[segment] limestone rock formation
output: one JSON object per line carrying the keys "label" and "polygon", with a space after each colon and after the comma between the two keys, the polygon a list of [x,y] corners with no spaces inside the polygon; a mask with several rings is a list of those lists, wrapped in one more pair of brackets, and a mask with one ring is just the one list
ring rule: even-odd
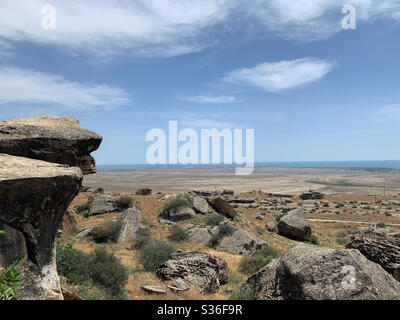
{"label": "limestone rock formation", "polygon": [[296,209],[289,212],[284,216],[280,220],[278,224],[278,232],[279,234],[294,240],[306,241],[310,238],[312,231],[311,225],[309,223],[304,217],[304,213],[302,209]]}
{"label": "limestone rock formation", "polygon": [[222,214],[232,219],[234,219],[236,215],[236,212],[228,202],[220,198],[217,198],[210,201],[210,205],[214,208],[213,209]]}
{"label": "limestone rock formation", "polygon": [[209,294],[217,292],[222,284],[228,280],[229,270],[226,261],[220,258],[204,252],[190,251],[181,251],[171,255],[170,259],[159,267],[157,274],[163,281],[174,281],[181,284],[194,288],[202,294]]}
{"label": "limestone rock formation", "polygon": [[[62,218],[69,205],[80,189],[82,178],[81,170],[75,167],[71,168],[58,164],[1,154],[0,155],[0,223],[7,225],[7,229],[17,234],[14,243],[9,244],[19,258],[26,249],[27,270],[30,270],[30,275],[24,275],[32,281],[22,281],[23,287],[21,291],[26,299],[33,298],[58,299],[62,298],[55,263],[55,247],[54,243],[58,228]],[[0,261],[8,261],[7,253],[0,250]],[[21,243],[22,236],[25,243],[24,249]]]}
{"label": "limestone rock formation", "polygon": [[64,214],[62,220],[60,224],[59,231],[61,231],[63,235],[64,234],[71,234],[76,232],[77,230],[78,225],[77,221],[75,217],[75,213],[72,209],[68,209]]}
{"label": "limestone rock formation", "polygon": [[188,231],[189,236],[189,240],[192,242],[204,245],[208,244],[212,237],[212,235],[209,230],[205,227],[194,227]]}
{"label": "limestone rock formation", "polygon": [[114,205],[115,198],[108,196],[103,196],[101,197],[96,198],[91,202],[90,211],[90,215],[97,215],[111,213],[119,210]]}
{"label": "limestone rock formation", "polygon": [[198,197],[194,197],[193,200],[193,208],[195,212],[200,214],[204,214],[208,213],[208,207],[209,207],[207,202],[204,198]]}
{"label": "limestone rock formation", "polygon": [[400,239],[388,235],[384,233],[380,233],[371,231],[366,231],[357,235],[351,239],[350,243],[347,244],[346,248],[351,249],[357,249],[368,259],[380,265],[388,272],[394,276],[394,278],[400,281]]}
{"label": "limestone rock formation", "polygon": [[379,265],[367,259],[357,250],[323,248],[299,243],[280,258],[273,261],[253,275],[241,286],[242,290],[253,290],[259,299],[266,300],[275,299],[298,300],[400,300],[400,284]]}
{"label": "limestone rock formation", "polygon": [[142,227],[141,226],[141,216],[139,212],[135,209],[134,208],[130,208],[123,212],[119,220],[121,221],[121,228],[117,239],[117,243],[121,243],[128,239],[128,238],[135,239],[137,230]]}
{"label": "limestone rock formation", "polygon": [[169,215],[169,220],[173,221],[174,222],[178,222],[188,220],[195,217],[197,215],[196,214],[193,209],[187,206],[183,205],[182,206],[178,206],[180,207],[170,209],[168,213]]}
{"label": "limestone rock formation", "polygon": [[71,117],[41,116],[28,118],[19,119],[0,122],[0,153],[41,160],[49,162],[63,164],[80,167],[84,174],[88,174],[96,172],[95,162],[94,158],[90,156],[90,153],[97,150],[102,140],[101,136],[82,127],[77,120]]}

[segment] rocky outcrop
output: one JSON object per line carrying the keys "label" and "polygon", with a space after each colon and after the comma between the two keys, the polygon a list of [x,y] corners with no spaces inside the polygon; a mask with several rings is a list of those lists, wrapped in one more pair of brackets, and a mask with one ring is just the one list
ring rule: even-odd
{"label": "rocky outcrop", "polygon": [[254,236],[248,232],[240,228],[232,226],[232,231],[223,237],[220,241],[217,247],[218,250],[226,251],[234,254],[243,255],[250,255],[257,251],[262,249],[268,246],[267,242],[258,238]]}
{"label": "rocky outcrop", "polygon": [[119,234],[117,238],[117,243],[121,243],[128,239],[129,238],[134,240],[136,236],[136,232],[141,228],[141,216],[139,212],[135,209],[134,208],[130,208],[123,212],[119,220],[121,223],[121,228],[119,232]]}
{"label": "rocky outcrop", "polygon": [[200,214],[204,214],[208,213],[208,207],[209,209],[208,203],[204,198],[198,197],[194,197],[193,200],[193,208],[195,212]]}
{"label": "rocky outcrop", "polygon": [[379,264],[381,266],[388,272],[394,276],[394,278],[400,281],[400,239],[388,235],[384,233],[380,233],[372,231],[365,231],[352,238],[346,246],[349,249],[357,249],[368,259]]}
{"label": "rocky outcrop", "polygon": [[274,222],[268,222],[266,225],[267,230],[270,232],[274,233],[278,233],[278,228],[276,223]]}
{"label": "rocky outcrop", "polygon": [[213,209],[222,214],[232,219],[234,219],[236,215],[236,212],[228,202],[220,198],[216,198],[210,201],[210,203]]}
{"label": "rocky outcrop", "polygon": [[204,227],[194,227],[188,231],[189,236],[189,240],[192,242],[204,245],[208,244],[212,237],[212,235],[208,228]]}
{"label": "rocky outcrop", "polygon": [[0,122],[0,153],[57,163],[80,167],[84,174],[88,174],[96,172],[95,162],[94,158],[90,156],[90,153],[97,150],[102,140],[101,136],[82,127],[77,120],[71,117],[41,116]]}
{"label": "rocky outcrop", "polygon": [[173,281],[177,283],[173,286],[180,287],[184,285],[195,288],[198,291],[203,294],[209,294],[216,293],[219,289],[221,284],[225,283],[228,279],[229,271],[226,261],[220,258],[204,252],[190,251],[179,251],[179,252],[172,254],[169,260],[160,266],[156,273],[163,281]]}
{"label": "rocky outcrop", "polygon": [[170,209],[168,212],[168,216],[170,221],[177,222],[188,220],[195,217],[197,215],[196,214],[192,208],[185,205],[182,205],[175,208]]}
{"label": "rocky outcrop", "polygon": [[[36,160],[0,154],[0,220],[3,225],[7,225],[7,229],[18,235],[13,244],[8,243],[19,258],[25,250],[28,262],[26,267],[30,274],[26,276],[27,281],[22,281],[21,293],[25,299],[37,299],[41,298],[48,299],[62,299],[55,263],[55,247],[54,243],[58,228],[64,214],[75,195],[79,192],[82,180],[82,174],[79,168],[69,168],[62,165]],[[8,261],[7,253],[0,250],[0,261]],[[20,244],[23,236],[25,248]]]}
{"label": "rocky outcrop", "polygon": [[77,221],[75,217],[75,213],[72,209],[68,209],[64,214],[61,223],[60,222],[59,232],[64,235],[69,234],[75,233],[78,229],[77,230],[78,225]]}
{"label": "rocky outcrop", "polygon": [[114,204],[115,200],[113,197],[107,196],[104,196],[96,198],[90,203],[90,215],[97,215],[110,213],[118,211],[118,209]]}
{"label": "rocky outcrop", "polygon": [[278,232],[279,234],[294,240],[306,241],[310,238],[312,231],[311,226],[307,220],[304,216],[304,213],[302,209],[296,209],[289,212],[284,216],[280,220],[278,224]]}
{"label": "rocky outcrop", "polygon": [[400,300],[400,284],[379,265],[367,259],[357,250],[320,248],[312,245],[298,244],[280,258],[272,262],[253,275],[241,286],[241,290],[250,290],[256,293],[258,299],[266,300],[275,299],[301,300]]}

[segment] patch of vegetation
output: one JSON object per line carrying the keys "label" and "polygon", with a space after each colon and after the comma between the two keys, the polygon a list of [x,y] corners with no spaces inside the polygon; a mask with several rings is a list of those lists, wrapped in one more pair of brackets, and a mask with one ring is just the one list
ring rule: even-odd
{"label": "patch of vegetation", "polygon": [[347,232],[343,231],[341,231],[337,233],[336,238],[336,242],[341,245],[346,245],[348,242],[347,236]]}
{"label": "patch of vegetation", "polygon": [[115,221],[107,222],[100,226],[94,228],[90,233],[90,238],[97,243],[105,243],[110,241],[112,242],[116,242],[120,231],[122,226],[122,221],[118,220],[119,221]]}
{"label": "patch of vegetation", "polygon": [[102,289],[93,285],[87,284],[89,285],[81,285],[76,288],[72,292],[85,300],[107,300],[107,293]]}
{"label": "patch of vegetation", "polygon": [[[125,287],[128,280],[128,270],[122,264],[116,256],[108,252],[104,247],[96,248],[93,253],[88,254],[74,248],[70,245],[63,246],[57,244],[57,269],[59,274],[65,277],[71,283],[91,288],[92,285],[105,292],[107,299],[122,299],[126,296]],[[92,292],[97,290],[92,288]],[[98,296],[99,290],[96,291]]]}
{"label": "patch of vegetation", "polygon": [[309,239],[308,242],[309,242],[314,245],[318,245],[320,244],[319,241],[318,237],[314,234],[312,234]]}
{"label": "patch of vegetation", "polygon": [[236,229],[227,224],[226,224],[224,225],[223,225],[218,228],[218,232],[215,233],[212,237],[207,245],[212,248],[213,248],[217,247],[224,237],[231,235],[235,230]]}
{"label": "patch of vegetation", "polygon": [[273,260],[280,256],[280,251],[271,247],[266,247],[261,250],[256,251],[253,255],[243,257],[240,263],[239,268],[240,271],[246,274],[252,274],[256,272],[262,268],[267,265]]}
{"label": "patch of vegetation", "polygon": [[169,213],[171,210],[175,210],[179,208],[179,207],[183,207],[187,206],[188,207],[192,207],[192,203],[190,199],[186,196],[184,197],[180,197],[172,200],[164,205],[163,209],[159,216],[164,219],[169,219]]}
{"label": "patch of vegetation", "polygon": [[233,300],[255,300],[257,299],[257,295],[255,291],[256,290],[250,289],[243,290],[239,288],[235,290],[233,290],[230,294],[230,299]]}
{"label": "patch of vegetation", "polygon": [[14,263],[3,271],[0,275],[0,300],[17,300],[17,290],[19,286],[20,277],[20,273],[17,270],[17,264],[19,263]]}
{"label": "patch of vegetation", "polygon": [[211,214],[207,219],[206,224],[212,226],[216,226],[223,222],[225,218],[222,215],[218,214]]}
{"label": "patch of vegetation", "polygon": [[76,212],[86,218],[90,216],[91,203],[85,203],[76,207]]}
{"label": "patch of vegetation", "polygon": [[133,200],[131,197],[125,196],[121,196],[117,198],[116,198],[113,203],[114,207],[121,211],[127,210],[133,206]]}
{"label": "patch of vegetation", "polygon": [[172,253],[175,252],[175,248],[169,244],[161,241],[152,241],[141,248],[139,254],[139,261],[142,265],[146,271],[155,272],[163,263],[167,261]]}
{"label": "patch of vegetation", "polygon": [[148,228],[139,228],[136,232],[136,237],[132,244],[133,248],[138,249],[140,249],[151,242],[152,239],[150,238],[152,237],[151,230]]}
{"label": "patch of vegetation", "polygon": [[169,240],[175,242],[182,242],[187,241],[189,237],[189,233],[181,228],[180,226],[174,225],[171,230],[169,237]]}

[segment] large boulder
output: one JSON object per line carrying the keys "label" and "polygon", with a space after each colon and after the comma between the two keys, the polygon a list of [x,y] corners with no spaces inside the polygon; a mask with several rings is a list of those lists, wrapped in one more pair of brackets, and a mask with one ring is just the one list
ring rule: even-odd
{"label": "large boulder", "polygon": [[368,259],[379,264],[388,272],[394,276],[394,278],[400,281],[400,239],[395,237],[390,236],[384,233],[380,233],[372,231],[365,231],[355,236],[351,240],[345,247],[349,249],[357,249]]}
{"label": "large boulder", "polygon": [[193,208],[195,212],[200,214],[204,214],[208,213],[208,207],[209,209],[208,203],[204,198],[200,197],[194,197],[193,200]]}
{"label": "large boulder", "polygon": [[198,227],[198,226],[188,230],[189,238],[190,241],[196,243],[203,245],[204,245],[208,244],[212,237],[212,235],[208,228],[204,227]]}
{"label": "large boulder", "polygon": [[234,254],[243,255],[250,255],[257,251],[269,246],[267,242],[258,238],[254,236],[248,232],[240,228],[232,226],[232,231],[223,237],[220,241],[217,247],[218,250],[226,251]]}
{"label": "large boulder", "polygon": [[194,288],[202,294],[209,294],[216,293],[219,289],[221,284],[225,283],[228,279],[229,271],[226,261],[216,256],[214,256],[204,252],[190,251],[181,251],[171,255],[170,259],[159,267],[157,274],[163,281],[172,281],[176,282],[176,286],[180,286],[183,284]]}
{"label": "large boulder", "polygon": [[188,220],[192,218],[196,217],[196,214],[192,208],[185,205],[181,205],[179,206],[168,210],[168,216],[170,221],[177,222]]}
{"label": "large boulder", "polygon": [[310,224],[304,216],[304,213],[302,209],[296,209],[289,212],[281,218],[278,224],[278,232],[279,234],[289,238],[295,240],[305,241],[309,239],[312,233],[312,229]]}
{"label": "large boulder", "polygon": [[123,212],[119,220],[121,223],[121,228],[118,235],[117,239],[117,243],[121,243],[128,239],[129,238],[134,240],[136,236],[136,232],[141,228],[141,216],[139,212],[135,209],[134,208],[130,208]]}
{"label": "large boulder", "polygon": [[[19,259],[26,251],[27,265],[27,272],[32,272],[28,275],[22,275],[26,279],[32,279],[32,281],[22,281],[21,293],[25,299],[62,299],[61,291],[55,263],[55,238],[62,218],[69,205],[80,189],[82,178],[81,170],[76,167],[70,168],[63,165],[2,154],[0,154],[0,221],[7,226],[7,230],[11,230],[16,236],[15,241],[11,240],[8,244]],[[0,251],[0,261],[10,262],[8,252]],[[25,249],[21,243],[21,235],[24,239]]]}
{"label": "large boulder", "polygon": [[216,198],[212,200],[211,199],[210,204],[213,208],[213,209],[222,214],[232,219],[234,219],[236,215],[236,212],[229,203],[221,198]]}
{"label": "large boulder", "polygon": [[97,150],[102,140],[101,136],[82,127],[77,120],[71,117],[42,116],[26,118],[0,122],[0,153],[35,159],[72,166],[79,166],[84,174],[88,174],[96,172],[95,162],[94,158],[90,156],[90,153]]}
{"label": "large boulder", "polygon": [[400,300],[400,284],[379,265],[367,259],[357,250],[323,248],[299,243],[280,258],[273,261],[253,275],[241,286],[242,290],[254,291],[258,299],[267,300],[276,299],[297,300]]}
{"label": "large boulder", "polygon": [[91,202],[90,207],[90,215],[97,215],[110,213],[118,211],[118,209],[115,205],[115,200],[113,197],[107,196],[103,196],[101,197],[96,198]]}

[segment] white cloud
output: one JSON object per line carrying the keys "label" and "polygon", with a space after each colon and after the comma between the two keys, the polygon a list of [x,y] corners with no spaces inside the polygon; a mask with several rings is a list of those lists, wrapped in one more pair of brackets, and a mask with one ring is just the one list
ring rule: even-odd
{"label": "white cloud", "polygon": [[181,100],[197,103],[233,103],[237,101],[235,96],[215,96],[199,95],[197,96],[183,96],[178,98]]}
{"label": "white cloud", "polygon": [[226,82],[237,85],[245,85],[257,87],[273,92],[277,92],[293,88],[322,79],[325,75],[333,69],[335,63],[313,58],[305,58],[301,59],[288,61],[283,61],[272,63],[263,63],[251,68],[245,68],[232,71],[228,76],[223,79]]}
{"label": "white cloud", "polygon": [[122,90],[105,85],[95,85],[69,81],[59,76],[46,73],[28,70],[12,67],[0,67],[0,105],[5,106],[16,105],[25,107],[39,105],[42,109],[46,104],[50,108],[58,108],[53,111],[59,111],[60,108],[75,110],[85,110],[93,108],[99,108],[109,110],[124,105],[129,102],[128,94]]}

